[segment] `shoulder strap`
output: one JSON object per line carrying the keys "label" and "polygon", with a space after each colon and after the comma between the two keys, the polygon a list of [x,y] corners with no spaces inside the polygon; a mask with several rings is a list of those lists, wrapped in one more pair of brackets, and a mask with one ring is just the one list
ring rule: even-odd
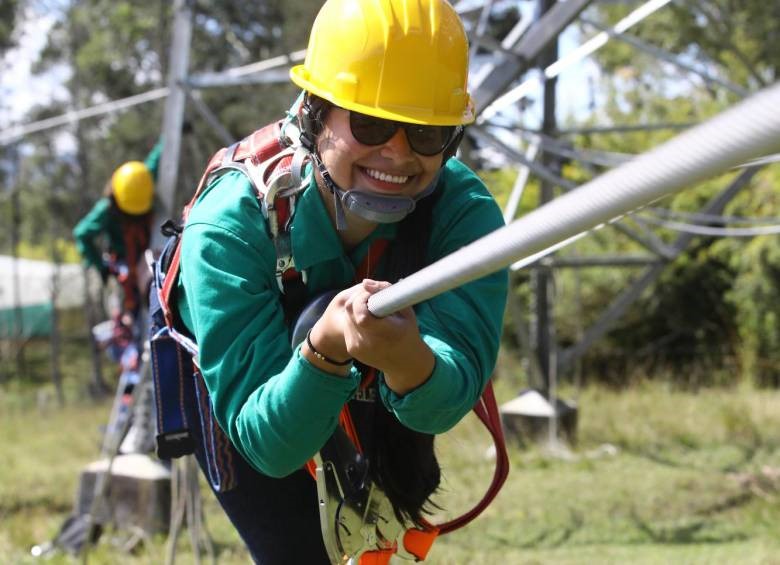
{"label": "shoulder strap", "polygon": [[[264,215],[267,219],[277,255],[277,269],[276,276],[280,291],[288,298],[284,299],[286,316],[288,311],[287,303],[301,304],[306,275],[295,270],[288,227],[294,208],[295,195],[302,186],[293,186],[297,180],[291,172],[293,160],[302,157],[282,143],[281,122],[276,122],[258,130],[246,138],[218,151],[210,159],[193,196],[182,212],[182,227],[186,222],[191,210],[208,185],[219,175],[235,169],[246,175],[254,187]],[[160,304],[169,328],[174,328],[175,318],[172,308],[172,294],[177,284],[180,267],[181,235],[179,233],[159,291]]]}
{"label": "shoulder strap", "polygon": [[[209,161],[200,180],[195,193],[190,201],[184,208],[182,216],[185,223],[190,211],[212,179],[212,175],[220,169],[235,169],[245,173],[250,176],[246,168],[247,159],[252,165],[258,166],[283,151],[285,147],[281,141],[281,124],[276,122],[262,128],[240,141],[221,149],[214,154]],[[254,179],[250,178],[254,183]]]}

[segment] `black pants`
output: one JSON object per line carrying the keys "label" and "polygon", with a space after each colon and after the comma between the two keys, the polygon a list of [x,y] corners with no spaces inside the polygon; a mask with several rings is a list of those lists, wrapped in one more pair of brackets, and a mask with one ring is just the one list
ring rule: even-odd
{"label": "black pants", "polygon": [[[235,486],[223,492],[214,491],[218,500],[246,545],[255,563],[263,565],[330,565],[322,538],[320,524],[316,483],[307,471],[299,470],[284,478],[278,479],[269,477],[256,471],[230,446],[232,452],[230,460]],[[204,443],[201,437],[197,444],[195,455],[201,468],[208,478],[207,462],[205,458]]]}

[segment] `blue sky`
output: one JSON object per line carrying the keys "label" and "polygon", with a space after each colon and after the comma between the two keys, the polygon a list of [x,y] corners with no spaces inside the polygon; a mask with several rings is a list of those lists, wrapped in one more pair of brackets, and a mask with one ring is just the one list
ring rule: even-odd
{"label": "blue sky", "polygon": [[29,8],[22,19],[24,23],[19,36],[18,47],[6,53],[2,63],[2,71],[0,81],[0,128],[21,119],[24,113],[37,104],[48,101],[54,96],[61,98],[67,97],[67,90],[60,85],[67,77],[67,69],[61,68],[40,77],[34,77],[31,73],[30,67],[45,44],[48,33],[56,19],[56,12],[41,13],[33,8]]}

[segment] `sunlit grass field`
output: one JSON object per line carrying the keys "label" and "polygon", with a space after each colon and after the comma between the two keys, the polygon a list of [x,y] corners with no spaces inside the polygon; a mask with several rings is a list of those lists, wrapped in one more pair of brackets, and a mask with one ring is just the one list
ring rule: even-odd
{"label": "sunlit grass field", "polygon": [[[426,562],[438,564],[559,564],[601,563],[680,564],[780,564],[780,392],[755,390],[748,386],[692,392],[676,391],[665,382],[648,381],[619,392],[597,387],[563,391],[562,397],[576,398],[579,409],[578,442],[569,450],[552,451],[542,446],[510,445],[511,473],[503,490],[483,515],[467,527],[437,541]],[[88,369],[87,360],[74,355],[68,365],[65,408],[58,407],[48,383],[26,384],[13,379],[0,386],[0,438],[2,445],[0,471],[0,564],[36,563],[29,548],[52,538],[72,508],[81,468],[99,455],[100,428],[108,418],[110,399],[94,403],[81,393]],[[472,415],[437,442],[445,479],[437,502],[447,510],[436,519],[454,516],[478,500],[490,480],[494,464],[489,454],[491,439]],[[213,539],[219,564],[249,563],[249,557],[211,495],[204,490],[206,523]],[[121,533],[108,531],[88,556],[88,563],[165,563],[165,540],[162,535],[131,554],[121,553],[113,542]],[[503,354],[496,381],[500,402],[513,398],[525,382],[508,356]],[[181,536],[176,563],[195,563],[186,532]],[[78,563],[82,560],[57,554],[45,563]]]}

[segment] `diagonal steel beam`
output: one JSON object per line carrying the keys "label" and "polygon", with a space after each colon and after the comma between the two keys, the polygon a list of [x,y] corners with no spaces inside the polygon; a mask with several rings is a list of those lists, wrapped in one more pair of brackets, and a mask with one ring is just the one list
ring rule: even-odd
{"label": "diagonal steel beam", "polygon": [[[487,144],[502,152],[513,161],[526,168],[543,180],[566,191],[570,191],[578,187],[575,183],[556,174],[547,167],[537,161],[530,159],[520,151],[509,146],[502,140],[481,126],[469,126],[469,133],[479,141]],[[643,227],[641,233],[631,227],[624,224],[619,221],[609,223],[609,227],[622,233],[654,253],[666,259],[670,259],[673,254],[665,243],[652,232]]]}
{"label": "diagonal steel beam", "polygon": [[520,151],[507,145],[505,142],[481,126],[474,126],[468,127],[468,133],[474,137],[479,141],[492,147],[503,153],[514,162],[526,167],[540,178],[568,191],[577,187],[576,184],[555,174],[548,168],[533,160],[528,158]]}
{"label": "diagonal steel beam", "polygon": [[186,80],[187,87],[194,89],[216,88],[238,86],[248,86],[262,84],[270,84],[289,83],[289,67],[283,68],[271,69],[250,75],[232,77],[228,76],[221,76],[217,74],[203,74],[191,77]]}
{"label": "diagonal steel beam", "polygon": [[[630,305],[634,303],[648,287],[652,285],[660,276],[665,268],[666,264],[658,264],[647,269],[631,286],[618,295],[591,327],[584,334],[581,340],[572,346],[561,351],[558,356],[558,371],[565,371],[596,341],[602,337],[610,328],[616,320],[624,314]],[[745,187],[761,167],[753,167],[742,172],[728,187],[715,197],[702,208],[701,212],[707,214],[720,214],[728,203]],[[682,233],[672,245],[676,257],[680,255],[696,236],[688,233]]]}
{"label": "diagonal steel beam", "polygon": [[694,74],[700,77],[708,84],[716,84],[741,97],[748,96],[750,92],[746,89],[727,80],[717,77],[683,61],[682,58],[663,49],[645,42],[631,35],[624,33],[620,33],[609,27],[592,20],[583,17],[581,21],[597,29],[606,33],[612,38],[623,42],[631,46],[640,51],[647,53],[660,60],[665,61],[683,70]]}
{"label": "diagonal steel beam", "polygon": [[625,224],[620,221],[609,223],[609,226],[622,233],[628,237],[659,256],[664,259],[671,260],[675,257],[675,250],[664,242],[653,232],[643,225],[640,225],[641,232]]}
{"label": "diagonal steel beam", "polygon": [[205,120],[226,146],[230,146],[235,140],[228,130],[222,124],[219,119],[211,110],[202,98],[199,92],[186,89],[187,98],[193,105],[195,109]]}
{"label": "diagonal steel beam", "polygon": [[[504,210],[504,222],[508,224],[515,219],[529,176],[530,170],[529,168],[521,164],[518,169],[518,174]],[[539,143],[532,143],[527,147],[524,157],[529,161],[534,162],[539,150]]]}
{"label": "diagonal steel beam", "polygon": [[576,269],[600,267],[631,267],[655,265],[661,262],[658,258],[650,255],[623,255],[621,256],[585,256],[581,257],[565,256],[557,256],[550,258],[545,258],[540,261],[544,266],[555,269],[564,268],[572,268]]}
{"label": "diagonal steel beam", "polygon": [[557,130],[557,134],[561,136],[568,135],[581,135],[600,134],[621,133],[641,131],[672,130],[678,130],[687,129],[696,125],[698,122],[688,122],[686,123],[670,123],[648,124],[629,124],[605,126],[590,126],[575,128],[566,128]]}
{"label": "diagonal steel beam", "polygon": [[233,68],[218,72],[204,72],[191,75],[186,78],[186,85],[191,88],[207,88],[264,83],[289,82],[289,67],[294,64],[303,60],[305,56],[306,50],[299,50],[242,66]]}
{"label": "diagonal steel beam", "polygon": [[519,57],[509,57],[496,52],[496,56],[501,59],[496,65],[495,70],[485,77],[472,94],[477,108],[484,109],[501,95],[505,93],[508,87],[531,66],[532,61],[541,53],[544,48],[557,39],[558,35],[590,4],[592,0],[568,0],[564,2],[558,2],[537,21],[511,46],[506,46]]}

